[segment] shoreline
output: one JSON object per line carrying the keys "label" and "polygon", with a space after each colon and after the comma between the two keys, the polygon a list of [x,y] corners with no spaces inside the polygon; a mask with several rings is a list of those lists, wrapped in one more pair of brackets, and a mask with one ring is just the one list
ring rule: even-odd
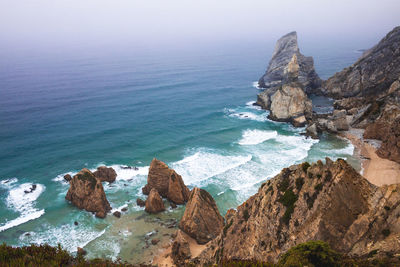
{"label": "shoreline", "polygon": [[353,128],[348,131],[340,133],[339,135],[349,140],[353,144],[355,148],[354,155],[360,159],[361,165],[361,169],[360,174],[365,178],[371,183],[377,186],[387,185],[400,183],[400,164],[390,160],[379,157],[376,153],[377,149],[379,145],[377,140],[364,140],[363,135],[364,129],[357,129]]}

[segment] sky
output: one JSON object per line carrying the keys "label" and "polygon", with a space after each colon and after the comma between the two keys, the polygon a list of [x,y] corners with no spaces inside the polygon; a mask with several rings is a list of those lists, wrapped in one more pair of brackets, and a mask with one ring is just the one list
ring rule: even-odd
{"label": "sky", "polygon": [[400,0],[394,0],[274,0],[196,0],[28,0],[0,0],[0,48],[8,47],[51,46],[55,45],[64,46],[115,44],[123,44],[140,46],[163,45],[168,46],[202,44],[217,42],[256,40],[277,39],[285,33],[295,30],[302,36],[310,40],[350,38],[370,38],[378,40],[394,27],[400,24]]}

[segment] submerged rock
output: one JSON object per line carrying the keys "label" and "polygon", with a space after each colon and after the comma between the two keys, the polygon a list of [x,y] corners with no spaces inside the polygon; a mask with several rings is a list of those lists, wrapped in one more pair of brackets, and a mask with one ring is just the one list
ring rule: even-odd
{"label": "submerged rock", "polygon": [[400,249],[400,241],[396,238],[400,233],[400,218],[398,214],[400,207],[400,184],[378,187],[371,184],[347,163],[340,159],[334,162],[327,158],[325,165],[321,161],[311,164],[305,163],[285,168],[276,176],[263,184],[255,195],[238,207],[216,239],[207,244],[207,249],[195,260],[202,264],[210,264],[237,259],[261,262],[276,262],[279,256],[295,245],[311,240],[321,240],[326,242],[334,249],[340,252],[355,255],[362,256],[377,250],[383,253],[397,253]]}
{"label": "submerged rock", "polygon": [[162,199],[157,190],[153,188],[150,192],[148,197],[145,203],[145,211],[149,213],[157,213],[165,210],[165,207]]}
{"label": "submerged rock", "polygon": [[107,212],[111,210],[110,205],[106,197],[101,181],[95,178],[92,172],[85,168],[76,174],[70,182],[70,187],[65,198],[80,209],[84,209],[90,212],[94,212],[96,216],[102,218],[106,217]]}
{"label": "submerged rock", "polygon": [[269,63],[266,73],[260,78],[258,83],[260,88],[265,88],[278,87],[284,84],[287,80],[287,74],[285,70],[295,54],[298,63],[298,79],[308,94],[312,92],[321,85],[321,80],[315,72],[313,58],[311,57],[306,57],[300,53],[297,40],[297,32],[291,32],[280,38],[277,42],[270,62]]}
{"label": "submerged rock", "polygon": [[94,176],[102,182],[107,182],[111,183],[115,181],[117,176],[117,174],[113,168],[111,167],[101,166],[97,168],[97,169],[94,173],[93,172]]}
{"label": "submerged rock", "polygon": [[179,228],[193,238],[200,244],[204,244],[211,240],[217,236],[221,230],[224,224],[224,219],[220,214],[217,207],[215,202],[211,195],[206,191],[202,189],[195,187],[192,191],[183,216],[179,224]]}
{"label": "submerged rock", "polygon": [[143,207],[145,206],[145,201],[139,198],[137,198],[136,202],[138,206]]}

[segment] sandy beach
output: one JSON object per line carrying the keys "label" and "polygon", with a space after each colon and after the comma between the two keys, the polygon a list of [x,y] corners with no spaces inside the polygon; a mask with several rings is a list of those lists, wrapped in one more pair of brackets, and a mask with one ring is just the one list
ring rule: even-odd
{"label": "sandy beach", "polygon": [[355,153],[360,158],[362,165],[362,169],[361,174],[370,182],[375,185],[379,186],[400,183],[400,164],[393,161],[387,159],[381,158],[376,154],[376,151],[379,146],[379,142],[372,140],[363,140],[363,134],[364,130],[360,129],[349,129],[351,130],[342,133],[344,137],[351,141],[355,148]]}

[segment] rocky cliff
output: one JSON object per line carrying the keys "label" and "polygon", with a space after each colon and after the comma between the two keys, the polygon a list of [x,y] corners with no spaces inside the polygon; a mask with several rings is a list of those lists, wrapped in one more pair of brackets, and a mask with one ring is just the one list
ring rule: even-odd
{"label": "rocky cliff", "polygon": [[292,166],[282,170],[280,174],[263,184],[258,192],[237,208],[236,212],[230,211],[225,226],[217,238],[208,243],[207,248],[196,258],[191,261],[197,264],[209,264],[232,260],[252,260],[262,262],[276,262],[279,256],[286,252],[291,247],[309,240],[320,240],[325,241],[334,249],[340,252],[355,255],[361,255],[378,252],[397,253],[400,248],[400,185],[377,187],[371,184],[343,160],[339,159],[335,163],[326,158],[326,165],[319,161],[311,165],[307,163]]}
{"label": "rocky cliff", "polygon": [[321,86],[321,81],[317,73],[315,72],[313,58],[304,56],[300,52],[298,45],[296,32],[291,32],[280,38],[277,42],[271,59],[268,66],[266,73],[260,78],[258,83],[260,88],[267,88],[278,87],[285,83],[286,77],[285,69],[295,54],[299,64],[299,81],[303,86],[307,94],[310,93]]}
{"label": "rocky cliff", "polygon": [[400,27],[396,27],[390,32],[375,46],[367,51],[351,66],[337,73],[323,83],[321,90],[322,94],[337,98],[357,96],[378,95],[385,91],[390,87],[392,83],[400,77]]}
{"label": "rocky cliff", "polygon": [[70,187],[65,198],[80,209],[84,209],[90,212],[94,212],[96,216],[102,218],[106,217],[107,212],[111,210],[111,207],[106,197],[102,184],[100,180],[96,179],[93,173],[87,169],[82,169],[79,173],[74,176],[72,180],[70,180]]}

